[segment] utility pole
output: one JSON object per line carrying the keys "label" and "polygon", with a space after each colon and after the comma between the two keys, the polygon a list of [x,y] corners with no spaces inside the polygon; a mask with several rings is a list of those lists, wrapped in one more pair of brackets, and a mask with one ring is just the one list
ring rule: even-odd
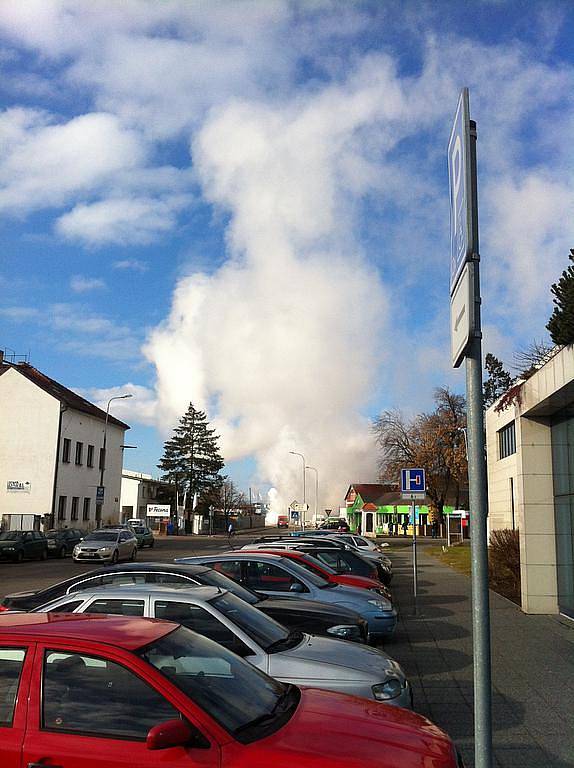
{"label": "utility pole", "polygon": [[318,505],[319,483],[318,471],[317,468],[310,466],[306,466],[306,470],[311,470],[315,472],[315,498],[314,513],[314,517],[315,525],[317,525]]}
{"label": "utility pole", "polygon": [[106,414],[103,437],[103,443],[100,458],[100,485],[101,491],[98,492],[102,494],[102,500],[96,504],[96,526],[100,527],[101,523],[102,509],[105,497],[104,474],[106,466],[106,454],[107,432],[110,405],[113,400],[132,398],[130,397],[134,396],[130,393],[111,397],[108,401],[106,410]]}
{"label": "utility pole", "polygon": [[295,455],[299,456],[302,460],[303,464],[302,465],[303,469],[302,471],[303,493],[303,507],[304,507],[301,518],[301,528],[304,532],[305,528],[306,500],[306,469],[305,471],[306,463],[305,459],[304,454],[293,451],[289,451],[289,453]]}

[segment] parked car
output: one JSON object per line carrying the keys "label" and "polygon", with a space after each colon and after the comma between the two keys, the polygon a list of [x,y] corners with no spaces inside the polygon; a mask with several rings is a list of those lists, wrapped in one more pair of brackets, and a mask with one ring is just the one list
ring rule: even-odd
{"label": "parked car", "polygon": [[77,562],[98,560],[105,562],[116,563],[121,559],[128,559],[135,560],[137,555],[138,543],[135,535],[131,529],[117,528],[109,528],[96,530],[90,533],[78,544],[73,549],[73,559]]}
{"label": "parked car", "polygon": [[412,690],[401,667],[384,652],[370,647],[307,634],[288,629],[231,593],[216,587],[135,586],[87,590],[60,598],[34,610],[38,612],[98,613],[143,616],[174,621],[207,637],[247,660],[257,668],[283,682],[322,688],[369,698],[399,706],[412,707]]}
{"label": "parked car", "polygon": [[[392,570],[377,558],[365,558],[357,548],[330,537],[292,537],[262,537],[257,539],[250,545],[246,545],[245,548],[254,549],[271,549],[309,551],[320,548],[324,551],[330,550],[334,553],[348,553],[354,557],[355,568],[336,568],[337,572],[343,572],[347,571],[380,580],[384,585],[389,585],[392,579]],[[346,555],[337,559],[342,562],[343,560],[352,561],[352,557]],[[330,565],[325,558],[319,558]]]}
{"label": "parked car", "polygon": [[48,546],[46,538],[43,533],[36,531],[16,531],[6,531],[0,534],[0,559],[20,562],[26,558],[45,560],[48,556]]}
{"label": "parked car", "polygon": [[388,542],[379,543],[372,539],[353,533],[341,533],[336,537],[341,539],[347,543],[351,544],[359,549],[363,549],[375,551],[384,554],[383,550],[389,546]]}
{"label": "parked car", "polygon": [[[331,582],[348,586],[361,588],[371,590],[381,594],[392,602],[392,597],[389,589],[382,584],[378,579],[361,576],[346,572],[342,573],[338,573],[335,569],[327,565],[314,557],[310,553],[293,549],[285,549],[281,551],[281,556],[293,560],[303,567]],[[276,554],[278,550],[271,547],[268,549],[258,549],[257,551],[272,553]],[[243,547],[241,551],[249,551],[248,547]]]}
{"label": "parked car", "polygon": [[78,529],[66,529],[51,529],[46,532],[46,536],[48,549],[48,554],[51,556],[62,558],[69,554],[72,554],[74,548],[84,537],[84,532]]}
{"label": "parked car", "polygon": [[288,528],[289,526],[289,519],[287,515],[278,515],[277,522],[277,527],[281,529],[282,528]]}
{"label": "parked car", "polygon": [[456,768],[460,766],[454,745],[444,732],[421,716],[407,710],[344,694],[280,683],[216,643],[175,623],[128,616],[36,614],[5,614],[0,617],[0,678],[9,681],[2,703],[2,720],[10,724],[0,741],[0,764],[5,768],[44,764],[77,768],[102,766],[120,768],[128,764],[145,768],[199,764],[207,768],[292,768],[295,760],[299,768],[386,768],[399,765],[403,768]]}
{"label": "parked car", "polygon": [[392,635],[396,628],[397,614],[390,601],[381,595],[375,596],[368,590],[334,584],[306,570],[294,562],[277,554],[237,551],[177,559],[176,562],[201,563],[219,570],[240,583],[259,592],[272,595],[290,594],[356,610],[368,623],[369,638],[371,642],[378,642]]}
{"label": "parked car", "polygon": [[231,592],[290,629],[362,643],[368,642],[368,624],[356,611],[340,606],[336,607],[315,601],[288,597],[271,597],[251,591],[224,575],[206,566],[169,563],[128,563],[98,569],[72,577],[42,590],[21,592],[4,596],[0,607],[0,611],[12,610],[29,611],[58,597],[108,585],[120,586],[128,584],[199,585],[216,586]]}
{"label": "parked car", "polygon": [[134,525],[133,528],[138,544],[138,548],[142,549],[146,546],[153,548],[155,543],[154,533],[147,526],[142,526]]}
{"label": "parked car", "polygon": [[350,528],[346,520],[339,518],[332,518],[334,519],[329,519],[324,523],[321,526],[320,530],[333,531],[342,531],[349,532]]}

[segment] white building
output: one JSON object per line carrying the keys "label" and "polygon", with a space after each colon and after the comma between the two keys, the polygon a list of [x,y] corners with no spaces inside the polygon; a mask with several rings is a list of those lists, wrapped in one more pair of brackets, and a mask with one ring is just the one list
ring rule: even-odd
{"label": "white building", "polygon": [[122,471],[120,504],[121,512],[121,523],[133,517],[145,520],[148,515],[148,505],[167,505],[175,501],[175,485],[155,478],[148,474],[125,469]]}
{"label": "white building", "polygon": [[486,413],[487,455],[490,530],[505,528],[519,528],[521,572],[522,609],[529,613],[561,613],[574,617],[574,346],[569,346],[559,350],[525,382],[513,390],[508,407],[501,409],[500,402],[490,407]]}
{"label": "white building", "polygon": [[[102,523],[116,521],[119,517],[124,435],[129,426],[109,415],[107,427],[104,480],[101,484],[101,462],[106,414],[101,409],[47,376],[27,363],[5,363],[0,352],[0,521],[13,528],[48,527],[69,527],[94,528],[99,517]],[[97,490],[100,485],[104,485],[104,504],[97,503]]]}

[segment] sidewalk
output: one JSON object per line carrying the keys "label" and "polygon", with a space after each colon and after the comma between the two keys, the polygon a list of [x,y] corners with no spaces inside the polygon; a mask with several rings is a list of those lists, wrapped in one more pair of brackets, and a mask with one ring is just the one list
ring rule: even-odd
{"label": "sidewalk", "polygon": [[[493,737],[496,768],[572,768],[574,764],[574,623],[556,616],[526,616],[513,604],[491,591],[491,619],[493,675]],[[419,579],[418,618],[413,615],[411,548],[393,548],[391,543],[390,553],[393,561],[393,595],[399,611],[399,621],[395,637],[385,645],[385,650],[402,664],[413,684],[415,709],[445,729],[457,743],[469,768],[474,767],[473,714],[472,620],[470,597],[470,579],[424,554],[425,545],[418,547]]]}

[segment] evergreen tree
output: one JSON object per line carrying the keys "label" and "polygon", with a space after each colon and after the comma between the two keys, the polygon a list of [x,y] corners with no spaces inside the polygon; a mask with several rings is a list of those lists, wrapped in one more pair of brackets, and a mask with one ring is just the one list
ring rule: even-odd
{"label": "evergreen tree", "polygon": [[[555,307],[546,327],[555,345],[568,345],[574,343],[574,267],[572,263],[562,274],[558,282],[552,285],[551,291],[554,296]],[[570,249],[569,260],[574,263],[574,249]]]}
{"label": "evergreen tree", "polygon": [[193,509],[193,498],[196,493],[200,496],[207,491],[221,485],[223,479],[219,473],[224,466],[224,462],[219,452],[218,439],[214,429],[209,428],[205,412],[197,410],[191,402],[186,413],[180,420],[179,424],[174,430],[173,436],[164,443],[164,453],[158,465],[159,469],[163,472],[162,479],[175,483],[177,492],[181,496],[187,490],[186,510]]}
{"label": "evergreen tree", "polygon": [[487,353],[485,360],[485,368],[489,376],[483,384],[483,404],[485,409],[491,405],[512,386],[513,382],[512,376],[504,369],[503,364],[499,359],[490,353]]}

